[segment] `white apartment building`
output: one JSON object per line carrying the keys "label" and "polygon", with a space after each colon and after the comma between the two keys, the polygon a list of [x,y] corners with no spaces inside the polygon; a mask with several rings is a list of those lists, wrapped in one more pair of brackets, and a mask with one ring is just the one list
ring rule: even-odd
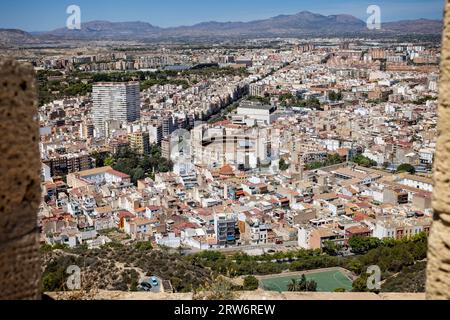
{"label": "white apartment building", "polygon": [[371,160],[376,162],[379,166],[380,165],[386,162],[385,154],[381,152],[375,151],[366,150],[363,154],[363,155]]}
{"label": "white apartment building", "polygon": [[105,135],[105,122],[113,120],[124,123],[136,121],[140,119],[140,91],[139,82],[129,82],[127,83],[98,83],[93,86],[93,115],[95,128],[98,134],[102,136]]}
{"label": "white apartment building", "polygon": [[251,245],[268,244],[269,242],[269,232],[272,228],[270,226],[265,224],[255,223],[256,224],[252,225],[250,230],[251,232],[250,241],[251,239]]}
{"label": "white apartment building", "polygon": [[429,165],[433,164],[434,154],[435,150],[431,148],[424,148],[419,150],[419,156],[421,163],[425,164],[429,164]]}
{"label": "white apartment building", "polygon": [[303,249],[310,249],[309,241],[310,241],[311,228],[305,227],[299,227],[298,230],[298,246]]}
{"label": "white apartment building", "polygon": [[431,223],[431,218],[419,219],[414,219],[399,219],[377,220],[373,227],[373,236],[380,239],[391,238],[396,239],[400,239],[404,237],[411,237],[416,235],[422,232],[428,233],[430,229]]}
{"label": "white apartment building", "polygon": [[413,188],[419,189],[424,191],[431,192],[433,191],[433,183],[432,179],[420,176],[407,174],[403,174],[399,180],[399,183]]}
{"label": "white apartment building", "polygon": [[273,123],[276,119],[275,110],[276,112],[276,107],[268,105],[262,105],[258,103],[250,102],[246,101],[245,103],[241,103],[237,110],[237,116],[233,116],[233,122],[241,124],[241,123],[245,123],[249,126],[258,125],[269,125]]}

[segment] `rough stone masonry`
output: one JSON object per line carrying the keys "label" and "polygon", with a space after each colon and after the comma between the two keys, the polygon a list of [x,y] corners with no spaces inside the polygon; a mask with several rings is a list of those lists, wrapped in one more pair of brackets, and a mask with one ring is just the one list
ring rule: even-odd
{"label": "rough stone masonry", "polygon": [[434,219],[429,242],[428,264],[427,277],[427,299],[450,299],[450,1],[447,0],[445,6],[445,16],[442,48],[440,90],[439,97],[439,111],[438,138],[435,165],[433,201],[434,215]]}
{"label": "rough stone masonry", "polygon": [[37,102],[34,71],[32,67],[12,60],[0,60],[0,209],[0,300],[9,299],[38,299],[40,295],[40,274],[41,265],[39,257],[39,234],[37,226],[37,214],[41,197],[40,184],[40,158],[38,145],[39,133]]}

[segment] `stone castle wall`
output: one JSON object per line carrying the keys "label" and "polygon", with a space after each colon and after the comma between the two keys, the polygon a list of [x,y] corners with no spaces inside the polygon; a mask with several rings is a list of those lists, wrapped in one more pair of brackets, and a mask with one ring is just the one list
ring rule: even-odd
{"label": "stone castle wall", "polygon": [[33,68],[11,60],[0,61],[0,192],[0,299],[39,299],[40,267],[37,219],[38,208],[41,200],[40,179],[40,156],[38,147],[39,137],[39,130],[35,81]]}
{"label": "stone castle wall", "polygon": [[450,299],[450,1],[447,0],[445,6],[445,16],[442,49],[441,72],[439,100],[439,108],[438,139],[435,163],[433,203],[434,213],[434,220],[429,241],[428,265],[427,276],[427,299]]}

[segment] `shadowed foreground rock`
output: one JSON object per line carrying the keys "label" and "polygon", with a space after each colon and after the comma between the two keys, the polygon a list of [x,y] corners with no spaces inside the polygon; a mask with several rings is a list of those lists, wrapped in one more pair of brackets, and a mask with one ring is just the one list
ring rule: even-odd
{"label": "shadowed foreground rock", "polygon": [[431,232],[429,243],[428,265],[427,276],[427,299],[450,299],[450,1],[446,0],[445,19],[442,49],[441,76],[439,99],[439,116],[438,133],[439,135],[436,152],[433,200],[433,205],[435,212],[434,221]]}
{"label": "shadowed foreground rock", "polygon": [[40,268],[37,221],[38,206],[41,198],[40,191],[40,158],[38,146],[39,132],[39,125],[37,121],[37,103],[34,72],[31,66],[24,65],[12,60],[0,60],[0,155],[0,228],[0,300],[7,299],[39,299]]}

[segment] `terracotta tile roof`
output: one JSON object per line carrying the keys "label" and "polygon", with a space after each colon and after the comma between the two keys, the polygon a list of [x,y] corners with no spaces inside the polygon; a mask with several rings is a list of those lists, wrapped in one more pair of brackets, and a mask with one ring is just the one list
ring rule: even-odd
{"label": "terracotta tile roof", "polygon": [[338,197],[339,196],[335,193],[325,193],[323,194],[319,194],[314,196],[314,200],[328,200],[337,199]]}
{"label": "terracotta tile roof", "polygon": [[113,175],[126,179],[126,178],[130,178],[130,176],[126,174],[113,169],[109,170],[107,172]]}
{"label": "terracotta tile roof", "polygon": [[120,219],[125,218],[133,218],[136,216],[128,211],[122,210],[124,211],[120,211],[119,213],[119,217]]}
{"label": "terracotta tile roof", "polygon": [[350,227],[346,229],[346,232],[353,234],[361,234],[370,233],[370,229],[368,227],[360,225],[361,226],[356,226]]}
{"label": "terracotta tile roof", "polygon": [[221,169],[220,167],[219,173],[220,175],[224,175],[229,176],[234,175],[234,171],[232,167],[229,165],[224,165]]}
{"label": "terracotta tile roof", "polygon": [[353,219],[358,222],[360,222],[364,220],[370,219],[370,217],[369,216],[359,212],[357,213],[356,213]]}

